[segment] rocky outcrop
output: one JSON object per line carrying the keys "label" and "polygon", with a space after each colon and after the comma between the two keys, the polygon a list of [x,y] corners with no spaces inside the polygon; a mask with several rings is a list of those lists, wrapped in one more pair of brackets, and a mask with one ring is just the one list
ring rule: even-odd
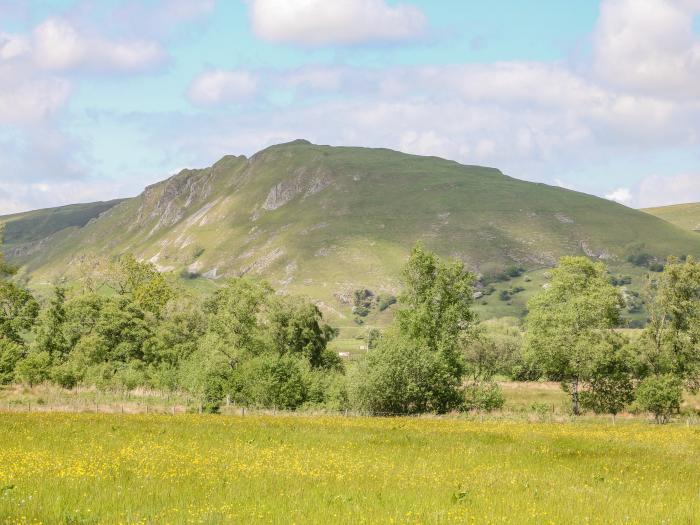
{"label": "rocky outcrop", "polygon": [[331,181],[328,171],[321,168],[313,170],[306,168],[299,168],[287,179],[274,186],[269,192],[265,201],[262,206],[264,210],[270,211],[275,210],[283,206],[298,196],[307,197],[319,192],[328,186]]}

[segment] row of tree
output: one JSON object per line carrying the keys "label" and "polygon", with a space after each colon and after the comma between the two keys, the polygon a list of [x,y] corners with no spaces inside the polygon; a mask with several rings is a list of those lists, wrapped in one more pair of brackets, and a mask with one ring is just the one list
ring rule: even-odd
{"label": "row of tree", "polygon": [[649,322],[641,334],[631,338],[620,326],[624,301],[603,264],[581,257],[564,257],[552,272],[545,288],[529,301],[524,335],[520,328],[503,322],[479,323],[472,309],[475,278],[460,262],[443,260],[417,244],[402,272],[404,287],[392,326],[380,333],[374,329],[368,335],[368,353],[348,370],[328,345],[338,332],[325,323],[317,306],[297,297],[277,295],[267,283],[241,278],[232,279],[204,300],[187,293],[152,266],[127,255],[100,267],[99,278],[85,279],[82,291],[56,286],[51,299],[41,308],[31,293],[11,279],[14,271],[0,254],[0,383],[51,381],[68,388],[78,385],[131,388],[143,385],[161,389],[186,390],[199,397],[207,409],[215,412],[225,397],[242,404],[286,409],[314,406],[336,410],[353,408],[372,414],[442,413],[459,410],[492,410],[503,406],[504,398],[493,377],[504,374],[516,379],[546,379],[559,381],[570,396],[573,415],[585,410],[616,414],[633,404],[664,421],[680,408],[683,391],[696,392],[700,386],[700,263],[670,259],[663,272],[650,276]]}

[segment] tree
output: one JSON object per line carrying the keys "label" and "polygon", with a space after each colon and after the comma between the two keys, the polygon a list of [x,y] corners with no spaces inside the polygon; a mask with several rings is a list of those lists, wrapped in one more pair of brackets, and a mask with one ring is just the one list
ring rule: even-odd
{"label": "tree", "polygon": [[463,364],[460,353],[460,345],[464,338],[469,336],[476,319],[471,307],[473,299],[473,287],[476,277],[464,268],[464,264],[459,261],[443,261],[435,254],[425,250],[419,242],[414,248],[409,259],[402,272],[404,283],[404,289],[399,299],[400,307],[396,313],[396,321],[398,329],[406,338],[413,340],[430,351],[439,353],[442,357],[455,377],[461,377],[463,370]]}
{"label": "tree", "polygon": [[471,309],[474,278],[459,261],[444,261],[418,244],[414,249],[402,273],[405,287],[399,299],[400,307],[397,311],[394,326],[376,342],[376,346],[365,355],[352,382],[353,397],[358,407],[373,413],[402,414],[428,412],[442,413],[460,408],[462,404],[461,382],[465,370],[461,344],[472,334],[476,317]]}
{"label": "tree", "polygon": [[36,337],[32,346],[39,350],[48,352],[52,359],[61,361],[66,359],[70,349],[64,331],[66,318],[65,305],[65,289],[61,286],[56,286],[54,290],[54,295],[48,307],[40,313],[35,329]]}
{"label": "tree", "polygon": [[591,378],[591,360],[596,348],[608,332],[619,323],[620,311],[624,304],[620,293],[611,283],[604,264],[595,263],[584,257],[563,257],[556,268],[552,270],[547,288],[527,302],[529,313],[527,319],[526,352],[531,360],[548,378],[559,381],[571,397],[573,414],[580,414],[579,394],[583,384]]}
{"label": "tree", "polygon": [[7,280],[0,280],[0,338],[4,338],[17,343],[23,343],[21,333],[31,328],[39,312],[39,306],[30,292]]}
{"label": "tree", "polygon": [[225,286],[217,290],[205,304],[205,312],[209,317],[209,325],[204,343],[215,351],[223,355],[231,368],[235,369],[243,360],[263,353],[266,348],[266,334],[262,326],[263,316],[267,314],[273,293],[272,288],[267,284],[243,278],[235,278],[228,281]]}
{"label": "tree", "polygon": [[46,381],[50,377],[51,361],[51,356],[46,352],[41,352],[33,351],[28,353],[25,357],[18,362],[16,368],[16,374],[17,378],[26,383],[31,387]]}
{"label": "tree", "polygon": [[274,300],[271,304],[268,323],[269,334],[274,350],[281,356],[288,353],[304,358],[312,367],[333,366],[339,366],[340,362],[336,354],[327,352],[327,346],[333,338],[337,336],[337,330],[323,322],[323,317],[318,307],[299,298],[287,297],[281,297]]}
{"label": "tree", "polygon": [[658,423],[664,423],[668,422],[672,414],[679,411],[681,402],[683,389],[681,380],[677,377],[671,374],[666,374],[649,377],[643,380],[637,388],[636,397],[639,407],[654,414],[655,418]]}
{"label": "tree", "polygon": [[[0,249],[0,337],[16,343],[23,343],[19,333],[30,329],[38,313],[39,307],[33,296],[26,290],[18,286],[9,280],[18,270],[7,262],[4,254]],[[4,239],[4,226],[0,226],[0,246]]]}
{"label": "tree", "polygon": [[18,362],[20,361],[24,354],[25,348],[20,344],[6,338],[0,338],[0,384],[2,385],[11,383],[15,378],[15,369]]}
{"label": "tree", "polygon": [[443,413],[460,408],[462,404],[460,377],[456,376],[447,361],[437,352],[431,350],[423,344],[396,331],[389,331],[380,339],[376,348],[368,352],[360,363],[351,382],[351,392],[354,405],[358,408],[374,415],[390,415],[415,414],[429,412]]}
{"label": "tree", "polygon": [[165,278],[152,263],[137,260],[133,254],[127,253],[111,263],[107,271],[107,284],[120,295],[129,297],[143,310],[159,317],[162,310],[175,293]]}
{"label": "tree", "polygon": [[588,380],[581,395],[581,404],[583,408],[591,410],[597,414],[612,414],[614,419],[634,398],[633,372],[632,368],[633,360],[629,353],[629,344],[625,338],[615,333],[607,333],[592,350],[586,375]]}
{"label": "tree", "polygon": [[639,342],[641,369],[640,374],[644,376],[670,374],[680,379],[686,388],[695,393],[700,387],[700,264],[690,257],[684,262],[671,258],[660,276],[649,281],[649,308],[650,320]]}

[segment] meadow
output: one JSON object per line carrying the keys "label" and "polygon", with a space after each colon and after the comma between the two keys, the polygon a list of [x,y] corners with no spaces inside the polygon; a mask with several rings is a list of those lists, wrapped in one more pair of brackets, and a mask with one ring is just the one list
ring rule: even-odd
{"label": "meadow", "polygon": [[90,524],[95,523],[489,523],[697,523],[700,516],[700,426],[680,424],[660,426],[637,420],[617,423],[584,420],[572,423],[532,423],[494,420],[483,422],[461,418],[388,418],[279,416],[129,415],[43,413],[0,413],[0,523]]}

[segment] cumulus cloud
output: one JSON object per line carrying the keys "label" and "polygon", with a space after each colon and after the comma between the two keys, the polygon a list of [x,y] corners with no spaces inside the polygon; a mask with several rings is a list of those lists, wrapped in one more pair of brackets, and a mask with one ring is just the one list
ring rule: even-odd
{"label": "cumulus cloud", "polygon": [[411,40],[423,35],[427,25],[427,18],[418,8],[405,4],[389,5],[383,0],[335,0],[331,2],[327,0],[251,0],[249,4],[250,14],[254,31],[259,37],[273,42],[288,43],[309,46],[318,46],[330,44],[355,44],[381,41],[386,42]]}
{"label": "cumulus cloud", "polygon": [[0,124],[23,125],[46,120],[56,114],[67,101],[71,90],[70,82],[51,76],[40,75],[20,64],[11,64],[0,62]]}
{"label": "cumulus cloud", "polygon": [[193,80],[188,90],[189,99],[196,104],[203,105],[229,104],[243,101],[251,97],[256,91],[258,83],[257,77],[252,73],[245,71],[219,70],[213,70],[201,74]]}
{"label": "cumulus cloud", "polygon": [[672,176],[652,175],[644,178],[639,186],[639,203],[640,207],[650,207],[691,202],[700,202],[700,172],[696,173],[688,173]]}
{"label": "cumulus cloud", "polygon": [[605,195],[605,198],[619,203],[627,206],[631,205],[634,199],[632,192],[627,188],[618,188],[609,193]]}
{"label": "cumulus cloud", "polygon": [[600,16],[593,38],[596,71],[600,77],[612,85],[639,92],[667,96],[685,96],[696,97],[700,89],[700,38],[693,30],[693,20],[700,12],[700,2],[692,0],[607,0],[602,3]]}
{"label": "cumulus cloud", "polygon": [[55,71],[64,71],[76,69],[84,69],[98,71],[134,72],[146,70],[164,61],[166,57],[165,50],[156,42],[144,40],[136,41],[114,41],[81,32],[68,21],[60,18],[51,18],[41,23],[34,29],[31,39],[32,58],[39,68]]}

